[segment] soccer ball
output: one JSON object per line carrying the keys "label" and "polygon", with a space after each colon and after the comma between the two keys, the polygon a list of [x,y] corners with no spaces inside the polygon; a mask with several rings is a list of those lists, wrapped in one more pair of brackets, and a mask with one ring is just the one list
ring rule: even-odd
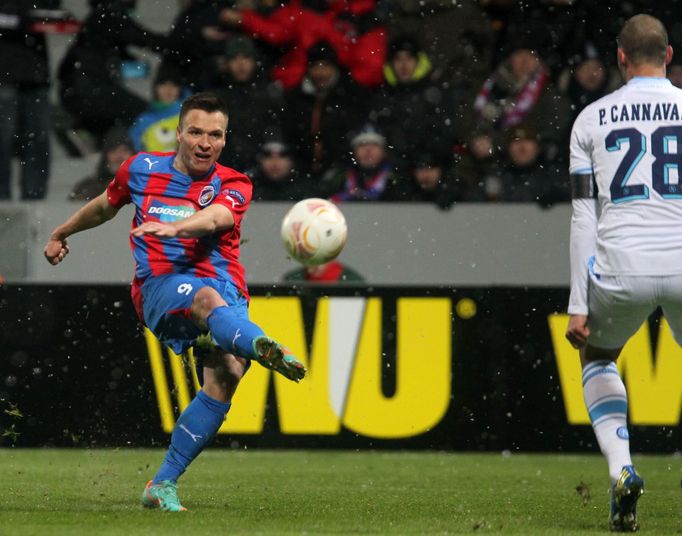
{"label": "soccer ball", "polygon": [[298,202],[290,209],[282,221],[281,230],[281,236],[288,254],[294,259],[304,265],[311,266],[323,264],[336,258],[345,245],[347,238],[347,226],[345,218],[336,205],[329,201],[318,198],[309,198]]}

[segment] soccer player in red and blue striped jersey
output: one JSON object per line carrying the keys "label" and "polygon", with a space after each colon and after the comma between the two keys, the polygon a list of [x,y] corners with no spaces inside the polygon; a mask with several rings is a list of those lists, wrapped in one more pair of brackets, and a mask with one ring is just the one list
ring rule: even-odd
{"label": "soccer player in red and blue striped jersey", "polygon": [[239,254],[241,220],[251,201],[252,185],[244,174],[216,163],[226,142],[227,112],[221,100],[211,93],[201,93],[187,98],[182,106],[177,134],[178,148],[177,153],[138,153],[126,161],[103,193],[80,209],[52,232],[45,248],[45,255],[50,264],[59,264],[70,251],[66,240],[70,235],[102,224],[114,217],[122,206],[130,202],[136,207],[129,240],[136,265],[132,291],[133,302],[141,320],[165,344],[179,354],[198,344],[198,340],[209,340],[208,349],[202,348],[199,372],[202,389],[178,419],[172,435],[170,448],[156,476],[146,487],[142,497],[143,506],[169,511],[185,510],[177,497],[176,480],[214,436],[228,412],[235,389],[253,359],[295,381],[302,379],[306,371],[302,364],[281,345],[265,335],[259,327],[248,319],[248,292]]}

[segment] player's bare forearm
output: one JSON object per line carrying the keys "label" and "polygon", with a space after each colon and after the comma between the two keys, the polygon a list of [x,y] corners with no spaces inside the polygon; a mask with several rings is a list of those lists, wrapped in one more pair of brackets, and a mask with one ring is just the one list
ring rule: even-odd
{"label": "player's bare forearm", "polygon": [[117,213],[119,209],[110,205],[107,198],[106,192],[105,192],[89,202],[73,214],[63,223],[54,229],[51,234],[44,249],[44,254],[46,258],[51,264],[55,265],[62,261],[65,256],[69,253],[69,248],[67,242],[67,238],[74,234],[100,225],[113,218]]}
{"label": "player's bare forearm", "polygon": [[106,192],[93,199],[73,214],[62,224],[54,229],[50,237],[52,239],[65,239],[74,234],[100,225],[113,218],[119,210],[111,205],[109,205]]}
{"label": "player's bare forearm", "polygon": [[174,223],[178,233],[178,236],[187,238],[203,236],[216,232],[230,229],[234,224],[234,220],[230,211],[225,207],[221,205],[212,205],[199,211],[188,218]]}
{"label": "player's bare forearm", "polygon": [[148,234],[161,238],[170,238],[174,237],[189,238],[204,236],[220,231],[229,230],[234,224],[234,219],[231,212],[225,207],[221,205],[212,205],[201,210],[189,217],[183,220],[171,223],[151,222],[146,222],[132,230],[130,233],[137,237]]}

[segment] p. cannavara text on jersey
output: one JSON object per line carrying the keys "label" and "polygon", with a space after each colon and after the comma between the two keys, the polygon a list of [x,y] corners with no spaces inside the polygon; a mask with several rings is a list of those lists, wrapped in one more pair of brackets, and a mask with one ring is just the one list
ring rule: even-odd
{"label": "p. cannavara text on jersey", "polygon": [[635,77],[621,88],[586,107],[576,119],[571,136],[570,174],[574,175],[593,174],[598,193],[598,214],[597,239],[593,269],[595,273],[607,275],[669,275],[682,273],[680,254],[682,250],[682,186],[679,179],[682,166],[682,124],[679,111],[682,107],[682,90],[672,85],[668,79],[656,77]]}

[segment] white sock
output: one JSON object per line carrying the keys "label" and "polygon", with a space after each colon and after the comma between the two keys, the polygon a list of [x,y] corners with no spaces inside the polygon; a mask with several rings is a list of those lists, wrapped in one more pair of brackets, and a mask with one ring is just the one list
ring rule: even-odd
{"label": "white sock", "polygon": [[623,466],[632,464],[629,446],[629,436],[627,426],[627,393],[623,382],[619,375],[615,362],[609,361],[596,361],[588,364],[584,367],[582,376],[584,397],[585,402],[598,443],[607,460],[612,483],[618,479]]}

